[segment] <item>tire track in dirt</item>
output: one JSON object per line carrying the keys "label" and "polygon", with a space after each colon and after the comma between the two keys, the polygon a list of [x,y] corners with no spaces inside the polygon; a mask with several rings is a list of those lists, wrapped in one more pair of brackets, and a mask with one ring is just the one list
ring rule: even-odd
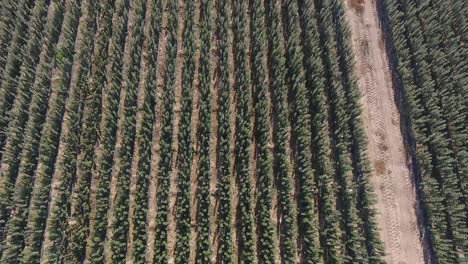
{"label": "tire track in dirt", "polygon": [[196,194],[198,182],[197,178],[198,176],[198,167],[200,155],[200,145],[197,137],[198,133],[200,105],[199,84],[200,53],[200,16],[201,0],[195,0],[194,37],[195,48],[194,59],[195,61],[193,87],[193,100],[191,118],[191,138],[192,158],[190,176],[191,199],[190,204],[190,231],[191,229],[190,238],[190,256],[188,262],[191,263],[195,263],[196,249],[196,215],[197,211]]}
{"label": "tire track in dirt", "polygon": [[218,199],[216,195],[217,191],[217,169],[216,165],[218,161],[217,160],[218,130],[217,132],[218,122],[218,89],[217,91],[218,83],[218,77],[217,72],[218,62],[216,54],[218,53],[217,46],[216,25],[217,13],[216,15],[217,5],[216,1],[213,1],[211,19],[212,32],[211,59],[210,71],[211,77],[211,86],[210,90],[211,98],[211,117],[210,140],[210,181],[210,207],[211,225],[210,242],[212,246],[212,257],[211,262],[216,263],[216,250],[218,247],[217,233],[218,225],[216,219],[218,204]]}
{"label": "tire track in dirt", "polygon": [[350,23],[354,50],[356,57],[356,70],[359,86],[363,95],[363,106],[364,122],[369,142],[369,156],[372,166],[373,177],[371,181],[377,196],[376,208],[379,213],[376,218],[380,226],[380,233],[385,245],[386,261],[392,263],[403,264],[424,263],[423,248],[417,224],[416,199],[416,192],[410,176],[410,169],[407,163],[404,143],[400,128],[400,116],[395,102],[394,92],[381,30],[377,14],[377,8],[374,0],[348,0],[346,13]]}
{"label": "tire track in dirt", "polygon": [[171,172],[170,179],[168,225],[167,245],[168,255],[168,263],[170,264],[174,263],[175,259],[176,228],[176,218],[177,210],[176,212],[177,190],[177,177],[178,173],[177,160],[179,147],[178,140],[180,127],[181,109],[181,98],[182,86],[181,82],[182,74],[182,67],[184,60],[182,45],[183,40],[182,39],[183,35],[185,18],[184,15],[185,6],[184,1],[179,0],[178,5],[178,14],[179,18],[178,21],[177,44],[176,70],[175,75],[175,89],[174,94],[175,98],[174,105],[173,129],[172,150]]}

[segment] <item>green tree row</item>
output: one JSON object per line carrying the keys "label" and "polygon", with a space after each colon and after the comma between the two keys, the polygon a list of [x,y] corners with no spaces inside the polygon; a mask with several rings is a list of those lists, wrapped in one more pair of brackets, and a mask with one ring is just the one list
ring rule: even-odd
{"label": "green tree row", "polygon": [[147,229],[146,229],[148,206],[148,193],[150,181],[153,132],[153,128],[155,120],[156,90],[157,81],[156,72],[158,60],[159,40],[161,34],[162,6],[162,1],[158,0],[152,0],[149,7],[150,13],[147,32],[145,35],[145,43],[147,47],[148,60],[147,63],[147,73],[145,80],[143,94],[143,103],[141,107],[141,118],[140,125],[137,131],[136,141],[138,145],[137,154],[138,159],[137,164],[137,172],[135,196],[135,208],[131,220],[133,224],[132,231],[132,245],[131,260],[135,263],[145,263],[145,256],[147,237]]}
{"label": "green tree row", "polygon": [[176,228],[175,263],[186,263],[190,256],[190,244],[191,222],[190,207],[191,209],[191,179],[190,181],[192,159],[193,155],[191,141],[191,124],[194,85],[193,87],[195,67],[195,30],[194,26],[195,14],[195,0],[187,0],[185,3],[185,16],[182,47],[184,54],[184,60],[182,68],[181,93],[181,114],[178,141],[178,155],[176,165],[178,169],[177,184],[177,198],[176,205],[177,209],[176,218]]}
{"label": "green tree row", "polygon": [[142,52],[144,21],[146,12],[146,1],[140,0],[131,2],[131,21],[128,31],[129,37],[126,46],[129,56],[122,78],[123,78],[121,89],[125,89],[125,96],[121,113],[120,127],[122,140],[116,147],[115,159],[119,160],[118,168],[116,168],[116,195],[114,201],[113,209],[110,215],[111,221],[110,250],[111,258],[113,263],[125,263],[127,248],[127,241],[129,229],[129,210],[130,182],[132,162],[134,150],[136,127],[137,99],[139,87],[141,54]]}
{"label": "green tree row", "polygon": [[346,106],[348,110],[348,124],[350,131],[350,145],[349,145],[353,169],[353,188],[356,188],[356,194],[353,194],[353,206],[356,206],[358,218],[355,221],[358,227],[357,244],[352,255],[355,259],[362,258],[362,261],[373,263],[382,263],[384,254],[383,249],[383,245],[378,234],[375,213],[373,206],[375,202],[372,188],[369,181],[370,172],[368,161],[366,154],[367,150],[367,144],[361,118],[360,94],[353,71],[354,67],[354,60],[352,52],[350,32],[345,17],[343,3],[339,1],[333,1],[331,6],[335,28],[335,35],[339,65],[341,72],[342,83],[345,90]]}
{"label": "green tree row", "polygon": [[291,101],[291,128],[292,140],[294,144],[293,155],[295,162],[294,172],[296,179],[297,186],[298,226],[299,242],[298,246],[300,249],[299,256],[301,260],[307,263],[320,263],[321,251],[319,240],[317,210],[315,203],[316,188],[314,178],[314,174],[312,166],[311,141],[312,137],[311,132],[311,126],[309,110],[309,97],[308,97],[305,77],[303,52],[300,48],[301,42],[301,33],[299,12],[297,0],[284,2],[284,16],[283,14],[286,55],[286,63],[288,67],[288,73],[286,76],[286,80],[292,100]]}
{"label": "green tree row", "polygon": [[[48,102],[47,113],[45,117],[38,148],[37,166],[33,175],[34,179],[33,188],[31,196],[31,202],[29,206],[29,216],[25,232],[24,246],[21,263],[39,263],[44,232],[47,216],[47,210],[52,179],[58,148],[61,131],[61,123],[65,109],[65,105],[69,92],[69,88],[74,51],[75,41],[80,15],[80,2],[74,1],[66,1],[64,11],[64,17],[58,44],[55,50],[55,67],[50,82],[50,91],[43,94],[44,98],[48,98]],[[35,169],[31,167],[32,170],[26,173],[31,173]],[[32,166],[35,161],[30,161]]]}
{"label": "green tree row", "polygon": [[266,8],[266,18],[267,30],[271,33],[267,35],[268,37],[268,55],[269,75],[272,106],[274,115],[273,124],[274,159],[274,180],[276,184],[278,192],[278,211],[280,227],[278,232],[281,262],[284,263],[296,263],[296,234],[295,230],[296,218],[296,213],[292,193],[293,193],[291,167],[288,150],[290,141],[290,125],[288,95],[288,88],[285,81],[287,72],[285,56],[286,57],[285,45],[281,17],[281,7],[276,0],[267,1]]}
{"label": "green tree row", "polygon": [[323,252],[323,260],[327,263],[343,263],[342,253],[343,249],[341,241],[341,232],[339,226],[339,214],[336,207],[336,199],[334,175],[334,169],[332,165],[331,154],[331,140],[329,132],[330,128],[328,121],[330,117],[329,114],[329,107],[327,103],[326,82],[325,70],[322,57],[322,49],[320,43],[320,36],[314,0],[304,0],[300,2],[300,10],[304,56],[304,64],[306,75],[306,82],[309,93],[309,109],[311,113],[312,127],[312,160],[314,169],[314,175],[318,192],[318,205],[320,236],[320,241]]}
{"label": "green tree row", "polygon": [[265,7],[263,1],[257,0],[251,1],[250,12],[251,44],[250,48],[251,52],[251,78],[255,116],[254,131],[256,144],[255,146],[256,160],[255,169],[257,181],[257,189],[258,191],[256,203],[257,220],[257,258],[259,263],[275,263],[275,231],[272,222],[272,202],[273,184],[272,169],[273,167],[271,153],[269,148],[270,140],[270,121],[271,105],[268,100],[269,92],[268,94],[267,74],[264,62],[266,56],[264,49],[266,42]]}
{"label": "green tree row", "polygon": [[112,168],[114,161],[114,152],[115,148],[119,105],[123,71],[123,62],[125,42],[127,33],[127,26],[129,3],[127,0],[116,0],[112,21],[112,41],[109,45],[108,62],[108,70],[106,74],[106,92],[104,98],[99,136],[100,136],[99,147],[96,159],[95,179],[97,180],[97,188],[95,198],[94,221],[90,222],[90,230],[89,259],[90,263],[104,263],[104,244],[106,236]]}
{"label": "green tree row", "polygon": [[96,25],[96,5],[91,1],[84,0],[81,5],[81,16],[77,33],[77,39],[73,61],[73,74],[70,81],[69,96],[65,108],[65,113],[63,119],[59,151],[55,168],[55,178],[59,183],[54,199],[49,202],[49,213],[46,224],[46,239],[48,236],[48,243],[44,245],[41,259],[41,263],[60,263],[66,261],[65,256],[67,220],[69,213],[68,208],[70,204],[70,191],[73,180],[76,176],[77,157],[80,145],[81,122],[83,103],[88,91],[87,86],[89,75],[91,59],[88,54],[92,54],[93,41]]}
{"label": "green tree row", "polygon": [[252,116],[251,101],[250,64],[248,63],[247,52],[248,44],[246,40],[246,28],[249,22],[246,12],[247,5],[246,1],[234,0],[232,10],[234,41],[233,48],[234,66],[234,87],[236,95],[236,126],[235,149],[235,172],[239,197],[237,230],[238,236],[238,257],[240,263],[256,263],[256,258],[254,236],[254,218],[253,214],[254,206],[252,196],[252,184],[250,172],[250,147],[252,135]]}
{"label": "green tree row", "polygon": [[[466,100],[458,95],[466,89],[463,84],[464,72],[458,72],[459,66],[455,59],[449,59],[448,54],[461,49],[456,37],[444,34],[442,39],[434,39],[442,34],[442,27],[449,31],[455,27],[446,21],[440,21],[442,11],[435,1],[385,1],[385,11],[387,15],[395,50],[395,66],[404,98],[404,106],[408,113],[408,120],[411,138],[411,146],[415,156],[417,168],[416,174],[420,177],[421,199],[424,203],[425,213],[433,251],[433,257],[437,262],[458,263],[465,263],[467,247],[465,239],[467,233],[466,216],[466,204],[463,188],[467,176],[462,174],[466,167],[466,123],[466,117],[461,118],[448,111],[463,111],[463,105],[466,105]],[[451,12],[450,8],[443,12]]]}
{"label": "green tree row", "polygon": [[[29,116],[27,110],[31,100],[31,95],[33,91],[31,88],[35,78],[35,68],[39,61],[41,50],[41,44],[44,39],[45,45],[54,39],[47,38],[49,33],[46,32],[42,33],[47,15],[47,5],[46,1],[36,1],[28,30],[29,38],[26,45],[26,50],[23,59],[24,62],[19,71],[19,77],[16,83],[16,87],[18,94],[12,106],[11,112],[0,112],[0,118],[1,136],[6,141],[2,143],[2,152],[0,168],[0,179],[2,187],[0,190],[0,224],[1,240],[4,241],[6,232],[5,228],[12,206],[12,197],[20,160],[18,157],[22,150],[23,133]],[[2,79],[0,88],[6,86],[13,85],[9,79]],[[19,35],[18,31],[13,35]],[[6,108],[0,111],[7,111]],[[50,30],[47,32],[56,32]]]}
{"label": "green tree row", "polygon": [[[41,33],[44,23],[38,23],[37,19],[44,19],[47,8],[40,4],[36,5],[32,1],[26,0],[15,2],[4,1],[2,9],[5,12],[2,14],[0,34],[0,127],[0,152],[4,145],[6,136],[5,134],[8,122],[9,113],[14,104],[14,100],[18,92],[16,86],[22,63],[25,54],[21,52],[30,38],[33,38]],[[39,45],[39,41],[33,43]],[[38,12],[43,11],[42,15]]]}
{"label": "green tree row", "polygon": [[217,67],[218,81],[217,85],[218,101],[217,162],[217,192],[218,206],[217,210],[218,234],[218,239],[217,258],[220,263],[233,263],[233,242],[231,225],[232,217],[231,196],[232,198],[231,189],[232,175],[230,157],[230,140],[231,136],[230,121],[230,105],[232,99],[230,95],[230,71],[228,57],[230,40],[228,33],[229,27],[228,23],[229,5],[229,1],[220,0],[216,2],[217,9],[216,26],[217,53],[218,63]]}
{"label": "green tree row", "polygon": [[[25,239],[30,237],[33,233],[25,233],[26,226],[28,222],[29,212],[29,208],[33,187],[35,170],[36,170],[42,131],[46,118],[51,81],[51,73],[54,61],[56,56],[54,48],[59,36],[63,18],[64,1],[56,1],[51,4],[52,11],[49,14],[45,28],[45,45],[42,46],[39,62],[36,68],[32,90],[31,104],[27,105],[29,116],[23,134],[23,147],[20,156],[11,157],[15,160],[19,159],[19,165],[14,173],[5,177],[10,177],[12,183],[16,179],[12,200],[11,215],[7,214],[6,218],[10,217],[6,225],[7,235],[5,241],[5,248],[1,260],[2,263],[19,263],[22,257],[22,253],[25,243]],[[25,109],[16,109],[20,111]]]}
{"label": "green tree row", "polygon": [[211,225],[210,209],[211,205],[210,185],[211,169],[210,154],[211,120],[212,95],[211,92],[211,74],[210,70],[211,60],[212,22],[212,17],[211,15],[213,4],[212,0],[201,0],[200,22],[201,30],[200,37],[200,41],[199,82],[199,95],[200,101],[198,139],[199,149],[198,181],[196,195],[198,201],[196,219],[197,224],[196,231],[196,255],[195,260],[196,264],[209,263],[211,260],[212,251],[210,241],[210,235],[212,230]]}
{"label": "green tree row", "polygon": [[114,0],[104,1],[100,1],[99,5],[95,5],[96,11],[97,23],[96,27],[97,31],[94,35],[93,53],[83,54],[85,57],[91,54],[91,61],[89,77],[83,86],[86,91],[86,97],[83,98],[83,109],[79,140],[81,147],[77,158],[76,169],[76,176],[72,183],[72,189],[70,197],[70,211],[67,219],[68,223],[65,233],[66,238],[65,240],[64,261],[67,263],[82,263],[85,258],[85,254],[89,232],[90,209],[90,187],[93,168],[95,168],[95,147],[98,141],[99,125],[101,114],[101,99],[103,90],[105,83],[105,68],[108,62],[108,52],[109,40],[112,33],[112,26],[111,22]]}

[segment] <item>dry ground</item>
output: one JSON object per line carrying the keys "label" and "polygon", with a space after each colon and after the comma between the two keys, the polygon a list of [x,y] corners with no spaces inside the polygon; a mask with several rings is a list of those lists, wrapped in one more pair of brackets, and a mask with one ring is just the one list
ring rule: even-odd
{"label": "dry ground", "polygon": [[377,218],[380,229],[381,237],[384,242],[387,263],[404,264],[402,263],[413,264],[424,263],[423,247],[417,222],[417,208],[415,187],[407,159],[407,155],[400,127],[400,114],[397,108],[385,46],[376,6],[375,0],[350,0],[346,2],[347,7],[346,14],[350,23],[353,47],[356,58],[355,70],[362,95],[363,111],[363,117],[368,139],[368,152],[373,171],[371,181],[377,197],[376,207],[378,214]]}

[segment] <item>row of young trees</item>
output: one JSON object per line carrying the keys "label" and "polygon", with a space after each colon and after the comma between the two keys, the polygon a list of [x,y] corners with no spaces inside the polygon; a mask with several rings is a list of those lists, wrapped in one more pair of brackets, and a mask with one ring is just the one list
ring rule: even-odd
{"label": "row of young trees", "polygon": [[[168,240],[170,188],[173,166],[177,165],[174,262],[185,263],[191,256],[192,229],[196,234],[195,259],[197,263],[208,263],[215,255],[219,262],[276,263],[279,256],[282,263],[382,263],[382,247],[377,232],[365,150],[365,140],[360,121],[359,96],[352,72],[353,67],[349,36],[341,2],[337,0],[245,1],[218,1],[202,0],[199,7],[194,0],[184,1],[184,26],[179,28],[179,1],[169,0],[166,6],[159,0],[58,1],[35,1],[27,26],[29,30],[24,57],[29,63],[8,74],[18,79],[17,92],[12,98],[11,110],[4,108],[8,115],[5,143],[0,170],[2,182],[0,212],[4,227],[2,263],[40,263],[124,262],[128,259],[136,263],[147,262],[149,193],[155,123],[160,122],[159,163],[157,167],[156,220],[153,263],[169,262]],[[178,44],[183,49],[179,135],[174,138],[175,102]],[[156,120],[156,110],[159,42],[162,37],[166,37],[160,120]],[[212,59],[216,59],[217,146],[211,146],[213,100],[211,70]],[[196,193],[191,192],[193,145],[200,145]],[[196,14],[200,7],[200,68],[196,77]],[[192,114],[194,106],[199,108],[196,142],[192,142]],[[216,186],[210,186],[212,168],[211,151],[216,148]],[[433,74],[439,83],[449,81],[461,86],[464,77],[450,78]],[[457,190],[462,192],[463,167],[453,167],[458,180]],[[449,144],[454,159],[461,162],[464,157],[453,150],[464,145]],[[435,85],[433,89],[463,103],[453,93]],[[232,207],[234,185],[240,198],[236,209]],[[164,11],[167,16],[167,35],[161,34]],[[199,105],[193,103],[193,88],[199,89]],[[191,208],[196,205],[196,226],[192,227]],[[447,134],[454,135],[462,128],[450,125]],[[463,62],[450,60],[451,67],[459,70]],[[273,215],[273,196],[278,201],[277,215]],[[217,53],[212,56],[213,32],[216,40]],[[255,162],[251,161],[251,144],[255,144]],[[448,114],[451,109],[438,102],[443,112]],[[174,144],[178,144],[178,157],[173,157]],[[420,17],[421,21],[433,21],[436,17]],[[235,102],[235,117],[231,117],[232,103]],[[213,235],[218,248],[211,249]],[[212,195],[217,199],[216,208],[211,203]],[[421,34],[427,43],[431,36]],[[211,195],[210,187],[216,187],[216,193]],[[230,130],[234,118],[236,131]],[[421,9],[427,6],[414,0]],[[452,221],[446,228],[460,232],[452,227]],[[438,50],[442,43],[429,49]],[[145,48],[149,57],[142,58]],[[217,230],[210,226],[216,220]],[[452,243],[461,243],[460,236]],[[51,188],[53,179],[58,187]],[[177,39],[181,31],[182,43]]]}
{"label": "row of young trees", "polygon": [[[43,32],[48,8],[46,1],[36,1],[34,8],[31,15],[30,24],[27,31],[29,38],[26,45],[26,51],[23,55],[23,63],[18,71],[19,78],[2,78],[0,86],[1,91],[10,90],[6,86],[12,86],[15,81],[18,94],[13,102],[11,110],[7,113],[6,102],[2,103],[2,111],[0,119],[2,119],[2,129],[0,133],[0,138],[3,136],[1,161],[0,178],[3,188],[0,189],[0,221],[1,237],[4,241],[6,233],[5,227],[12,208],[12,201],[18,169],[19,161],[18,157],[22,149],[23,134],[29,116],[27,109],[31,101],[32,90],[29,86],[34,82],[36,66],[39,62],[41,50],[41,43],[47,41],[48,31]],[[6,93],[0,96],[6,101]],[[12,41],[12,45],[17,45],[16,41]],[[8,52],[5,52],[3,56],[7,56]],[[18,31],[14,35],[20,35]],[[13,53],[9,57],[14,58]],[[51,21],[53,21],[51,12]]]}
{"label": "row of young trees", "polygon": [[265,62],[266,56],[265,52],[266,38],[265,9],[263,1],[256,0],[251,2],[250,9],[250,35],[251,41],[250,48],[251,78],[254,114],[254,126],[256,162],[255,167],[255,173],[257,180],[256,188],[257,192],[256,206],[257,218],[256,216],[257,230],[257,241],[256,245],[257,257],[259,263],[275,263],[276,256],[275,251],[275,232],[272,220],[272,196],[273,194],[272,159],[269,147],[271,141],[270,130],[270,121],[271,105],[268,99],[269,95],[267,81],[267,74]]}
{"label": "row of young trees", "polygon": [[199,160],[197,176],[197,188],[196,195],[197,199],[196,230],[196,251],[195,262],[199,264],[211,262],[212,251],[210,241],[210,235],[213,229],[211,228],[212,220],[210,216],[211,211],[210,179],[211,173],[210,149],[211,127],[212,122],[211,117],[212,102],[211,97],[211,74],[210,67],[211,63],[212,21],[212,15],[213,1],[209,0],[201,0],[200,25],[200,50],[199,73],[198,77],[199,81],[199,96],[200,100],[199,113],[198,141],[199,149]]}
{"label": "row of young trees", "polygon": [[117,172],[112,176],[116,178],[115,198],[112,198],[114,202],[110,217],[111,224],[109,229],[110,233],[109,238],[111,259],[112,263],[125,263],[127,248],[127,243],[129,228],[129,208],[130,186],[131,171],[134,148],[136,129],[137,98],[139,89],[141,55],[142,51],[144,22],[146,11],[146,1],[132,1],[130,5],[131,11],[131,21],[128,28],[128,38],[125,49],[129,57],[125,63],[122,79],[123,78],[121,89],[125,91],[119,124],[118,124],[121,140],[117,146],[114,158],[117,162],[114,168]]}
{"label": "row of young trees", "polygon": [[415,0],[413,1],[385,1],[382,10],[390,33],[389,37],[393,40],[392,55],[392,62],[403,97],[403,105],[406,110],[410,144],[415,160],[415,173],[419,180],[418,187],[423,205],[432,247],[432,257],[435,261],[443,263],[461,263],[466,262],[467,243],[465,238],[468,233],[467,218],[466,185],[467,136],[466,129],[466,86],[467,76],[463,65],[466,58],[466,48],[463,44],[466,38],[466,24],[462,20],[463,7],[455,1]]}
{"label": "row of young trees", "polygon": [[252,183],[250,171],[250,149],[252,134],[251,86],[250,77],[250,66],[247,55],[248,44],[245,37],[247,35],[248,19],[246,11],[247,5],[246,1],[234,0],[232,7],[232,13],[234,42],[233,47],[234,79],[234,89],[236,96],[236,113],[235,156],[234,165],[239,198],[238,211],[238,221],[236,225],[238,237],[238,257],[241,263],[256,263],[254,227],[252,192]]}
{"label": "row of young trees", "polygon": [[176,228],[175,263],[186,263],[190,256],[191,222],[191,181],[190,177],[193,154],[192,147],[192,113],[195,65],[195,1],[191,0],[185,1],[185,18],[182,38],[183,38],[182,48],[184,53],[184,60],[182,68],[181,93],[181,109],[179,130],[178,143],[179,145],[176,165],[178,169],[177,180],[177,186],[178,192],[176,204],[177,211],[176,216],[177,226]]}
{"label": "row of young trees", "polygon": [[147,68],[143,92],[143,103],[141,107],[141,112],[140,124],[137,125],[137,134],[136,138],[137,150],[137,173],[135,185],[136,186],[134,202],[135,206],[133,213],[131,217],[132,227],[131,231],[132,235],[132,239],[130,242],[132,246],[131,259],[133,263],[145,263],[145,257],[147,234],[146,224],[148,208],[148,193],[150,182],[151,165],[152,152],[153,128],[155,120],[156,90],[156,76],[159,48],[159,40],[161,33],[162,9],[163,11],[162,1],[158,0],[152,0],[149,4],[149,11],[150,11],[147,28],[144,41],[147,48],[148,59],[147,60]]}
{"label": "row of young trees", "polygon": [[100,123],[99,140],[99,148],[95,158],[96,160],[95,171],[93,176],[96,181],[95,205],[90,223],[89,246],[89,261],[92,263],[104,263],[104,244],[106,236],[110,193],[111,178],[114,159],[114,154],[116,139],[119,105],[121,90],[124,60],[123,61],[127,30],[127,26],[129,3],[127,0],[116,0],[112,21],[112,41],[109,45],[108,58],[106,77],[105,94],[102,105],[102,115]]}
{"label": "row of young trees", "polygon": [[232,223],[231,188],[232,181],[230,155],[230,142],[231,136],[230,119],[230,107],[232,98],[230,92],[231,87],[230,80],[229,55],[230,41],[228,33],[229,28],[228,19],[229,10],[230,6],[228,1],[220,0],[216,2],[217,11],[216,24],[217,56],[218,60],[217,65],[217,73],[218,77],[217,90],[218,97],[217,100],[218,106],[217,149],[216,148],[217,156],[217,172],[217,194],[218,204],[216,222],[217,220],[218,246],[216,254],[218,260],[222,263],[232,263],[233,259]]}
{"label": "row of young trees", "polygon": [[91,60],[89,54],[92,54],[93,48],[93,39],[96,26],[96,5],[91,1],[84,0],[81,4],[81,16],[78,29],[72,70],[73,74],[70,81],[69,97],[66,103],[62,126],[62,132],[60,136],[59,150],[55,167],[54,175],[54,179],[59,182],[55,196],[49,203],[49,214],[46,222],[45,239],[41,262],[48,263],[58,263],[62,262],[73,263],[64,253],[66,248],[66,232],[68,225],[68,221],[70,201],[70,190],[76,175],[77,157],[79,149],[81,129],[81,122],[83,103],[88,94],[88,82]]}
{"label": "row of young trees", "polygon": [[[1,260],[2,263],[20,263],[21,260],[27,260],[30,256],[29,251],[23,251],[26,239],[30,239],[34,236],[33,232],[24,232],[28,229],[33,226],[33,222],[29,221],[29,217],[33,218],[37,216],[29,213],[29,207],[33,190],[34,182],[34,173],[37,166],[42,129],[46,120],[48,101],[51,83],[51,72],[55,58],[54,47],[58,40],[62,26],[65,1],[56,1],[51,3],[50,10],[44,29],[44,33],[43,44],[40,51],[39,60],[32,77],[31,82],[25,84],[31,92],[31,97],[30,102],[25,104],[21,109],[13,108],[18,111],[23,111],[27,108],[27,120],[20,120],[25,122],[21,142],[11,146],[12,151],[19,151],[9,157],[14,164],[10,167],[10,164],[2,165],[2,176],[4,180],[9,179],[14,187],[10,205],[10,209],[5,216],[6,224],[6,237],[4,240],[5,246]],[[13,127],[18,123],[12,122],[9,125],[12,132],[19,128]],[[19,97],[16,101],[20,104],[25,102],[18,102],[24,98]],[[42,190],[36,188],[35,194]],[[5,161],[10,161],[8,159],[2,159],[2,163]],[[62,45],[67,45],[62,39]],[[57,114],[50,112],[49,116]],[[23,117],[19,112],[17,117]],[[5,148],[5,153],[10,150]],[[44,153],[43,157],[49,153]],[[19,146],[23,147],[18,150]]]}
{"label": "row of young trees", "polygon": [[[81,146],[77,158],[75,177],[72,181],[72,190],[69,199],[69,211],[67,214],[67,224],[65,234],[64,242],[65,249],[63,253],[64,261],[68,263],[82,263],[86,255],[86,248],[88,244],[89,226],[91,206],[90,201],[90,187],[93,169],[95,168],[95,146],[98,141],[98,135],[101,112],[101,99],[106,78],[106,72],[105,68],[109,59],[108,54],[109,39],[112,33],[111,29],[111,25],[112,12],[114,4],[113,0],[108,1],[102,1],[97,5],[89,6],[89,19],[96,22],[96,32],[93,36],[91,28],[88,36],[93,37],[92,55],[89,73],[89,77],[83,85],[87,95],[83,98],[83,101],[79,141]],[[92,7],[96,8],[96,14],[92,15]]]}

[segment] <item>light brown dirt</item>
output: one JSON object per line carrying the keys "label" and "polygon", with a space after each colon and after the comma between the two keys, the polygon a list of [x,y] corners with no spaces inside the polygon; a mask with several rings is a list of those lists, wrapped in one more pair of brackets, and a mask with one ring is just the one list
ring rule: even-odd
{"label": "light brown dirt", "polygon": [[[128,87],[127,83],[129,72],[129,65],[131,58],[130,49],[131,49],[130,45],[131,41],[134,37],[132,33],[132,29],[134,26],[136,13],[135,8],[136,3],[135,1],[131,3],[128,19],[127,30],[128,34],[126,40],[124,51],[121,87],[121,91],[119,105],[116,138],[115,150],[113,159],[114,161],[111,177],[110,194],[109,205],[108,212],[113,212],[117,191],[118,177],[122,177],[120,170],[122,161],[120,155],[122,147],[123,136],[123,130],[128,129],[122,125],[124,125],[124,106]],[[110,242],[112,241],[112,235],[114,232],[114,228],[112,225],[113,221],[115,220],[112,213],[109,213],[107,219],[106,240],[104,248],[104,254],[107,262],[111,262],[112,255]]]}
{"label": "light brown dirt", "polygon": [[189,263],[195,263],[196,251],[196,215],[197,209],[196,198],[198,167],[200,152],[199,153],[200,146],[197,138],[199,123],[200,101],[199,92],[199,80],[200,56],[200,13],[201,1],[197,0],[195,2],[195,19],[194,25],[195,35],[194,33],[195,52],[194,56],[195,62],[193,89],[193,100],[191,118],[191,145],[193,152],[191,167],[190,178],[191,186],[190,184],[192,198],[190,202],[191,206],[190,211],[191,232],[190,237],[190,252]]}
{"label": "light brown dirt", "polygon": [[[60,138],[57,155],[57,159],[56,164],[59,164],[63,162],[64,158],[63,151],[64,153],[65,144],[68,144],[67,140],[70,133],[70,127],[72,126],[69,115],[69,101],[67,101],[63,118],[61,131],[62,131]],[[58,167],[54,172],[51,183],[50,198],[48,214],[50,217],[50,208],[56,207],[56,201],[60,186],[63,183],[62,174]],[[74,61],[71,71],[70,88],[69,93],[71,97],[81,93],[76,91],[80,77],[84,73],[80,64],[82,61]],[[86,41],[83,36],[87,26],[86,22],[90,15],[86,12],[80,16],[75,43],[75,51],[79,53]],[[48,251],[51,246],[50,235],[50,230],[47,225],[44,232],[44,241],[42,247],[42,252]],[[83,7],[88,4],[86,0],[82,4]],[[84,9],[80,7],[82,11]]]}
{"label": "light brown dirt", "polygon": [[178,140],[180,123],[181,109],[181,90],[182,92],[181,82],[183,59],[182,39],[184,27],[184,9],[185,7],[182,0],[179,0],[179,8],[178,13],[179,17],[178,24],[178,34],[176,66],[175,79],[175,98],[173,122],[172,154],[171,171],[170,181],[169,200],[168,229],[168,263],[170,264],[174,263],[175,259],[176,228],[176,218],[177,210],[176,212],[177,190],[177,178],[178,172],[177,159],[179,148]]}
{"label": "light brown dirt", "polygon": [[236,124],[236,118],[237,110],[236,112],[237,97],[235,91],[235,81],[233,45],[234,38],[233,33],[233,17],[232,8],[233,10],[232,2],[230,2],[230,7],[228,13],[228,35],[229,39],[228,56],[229,71],[230,93],[230,129],[231,133],[230,144],[230,154],[231,190],[231,228],[233,244],[233,263],[237,263],[238,259],[238,248],[236,227],[237,219],[237,215],[236,210],[238,203],[239,199],[238,188],[235,178],[234,164],[235,156]]}
{"label": "light brown dirt", "polygon": [[215,33],[216,27],[215,18],[216,20],[216,12],[217,8],[216,3],[213,3],[212,12],[212,31],[211,62],[210,68],[211,80],[210,88],[211,100],[211,116],[210,139],[210,191],[210,201],[211,209],[210,207],[211,224],[212,222],[211,228],[210,239],[213,251],[211,262],[216,263],[216,251],[218,247],[218,241],[216,232],[218,227],[216,219],[218,204],[218,199],[216,195],[217,185],[217,170],[216,166],[217,162],[217,146],[218,142],[217,139],[218,134],[217,130],[218,122],[218,94],[217,90],[218,84],[218,77],[217,73],[218,61],[216,58],[217,50],[217,38]]}
{"label": "light brown dirt", "polygon": [[[144,90],[147,78],[148,71],[147,67],[148,59],[148,40],[144,38],[141,56],[141,62],[140,67],[141,71],[140,80],[138,87],[138,108],[136,119],[136,134],[141,129],[142,123],[142,116],[143,112],[138,110],[142,109],[143,104],[146,99],[147,95]],[[134,213],[135,207],[135,198],[138,163],[140,158],[138,154],[140,147],[137,140],[135,140],[135,144],[131,168],[130,190],[129,203],[129,212],[128,217],[129,225],[128,242],[133,241],[133,234],[132,230],[134,225],[132,217]],[[147,36],[150,25],[149,23],[151,15],[151,1],[146,2],[146,9],[144,26],[144,30],[145,36]],[[126,263],[131,263],[131,253],[133,249],[132,243],[127,243],[127,250]]]}
{"label": "light brown dirt", "polygon": [[157,59],[158,63],[156,75],[157,81],[156,97],[155,116],[153,131],[151,166],[152,170],[151,170],[149,190],[148,210],[147,227],[147,234],[148,236],[146,249],[147,258],[147,263],[152,263],[154,251],[156,216],[157,199],[156,195],[157,189],[157,176],[159,171],[161,127],[162,105],[162,87],[164,83],[165,67],[166,63],[165,59],[166,55],[167,31],[167,12],[162,12],[161,31],[159,42],[159,47]]}
{"label": "light brown dirt", "polygon": [[362,94],[363,112],[365,128],[367,132],[369,157],[373,168],[371,181],[377,196],[376,208],[378,212],[377,219],[380,229],[380,234],[384,243],[387,263],[401,264],[405,263],[410,264],[424,263],[423,246],[417,224],[416,193],[411,177],[411,172],[406,159],[406,152],[400,126],[400,114],[396,105],[387,56],[383,43],[382,31],[379,22],[375,0],[350,0],[346,2],[347,6],[346,14],[350,24],[354,51],[356,58],[355,70],[358,78],[358,84]]}

